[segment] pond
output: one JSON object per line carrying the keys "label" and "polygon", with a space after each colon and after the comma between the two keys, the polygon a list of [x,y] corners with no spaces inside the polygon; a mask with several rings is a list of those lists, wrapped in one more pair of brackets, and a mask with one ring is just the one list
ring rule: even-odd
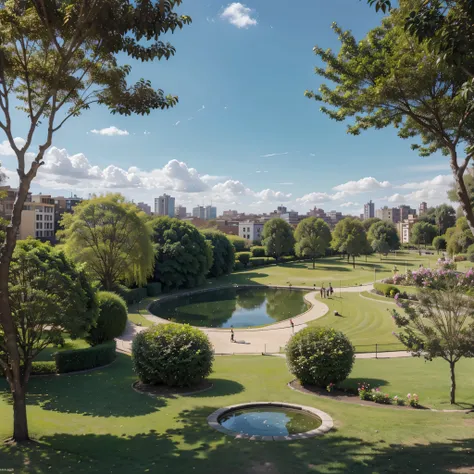
{"label": "pond", "polygon": [[266,288],[236,288],[232,287],[172,298],[156,302],[150,306],[150,313],[173,322],[184,323],[200,327],[225,328],[233,327],[238,328],[266,325],[294,317],[304,312],[309,308],[309,304],[304,300],[304,296],[307,292],[297,290]]}
{"label": "pond", "polygon": [[221,426],[233,432],[240,433],[252,436],[286,436],[309,432],[320,427],[322,423],[320,418],[305,411],[283,407],[261,406],[263,407],[255,407],[243,408],[230,411],[221,416],[218,421]]}

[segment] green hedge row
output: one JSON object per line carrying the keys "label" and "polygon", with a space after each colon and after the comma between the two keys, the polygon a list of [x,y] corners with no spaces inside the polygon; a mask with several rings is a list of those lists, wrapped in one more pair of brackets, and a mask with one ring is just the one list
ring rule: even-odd
{"label": "green hedge row", "polygon": [[162,287],[160,282],[150,282],[152,283],[148,283],[146,288],[148,297],[154,297],[159,296],[162,292]]}
{"label": "green hedge row", "polygon": [[400,290],[395,286],[390,284],[378,283],[374,283],[374,288],[378,293],[382,294],[387,297],[394,297],[396,293],[400,293]]}
{"label": "green hedge row", "polygon": [[275,263],[275,259],[272,257],[257,258],[253,257],[255,258],[250,258],[250,264],[255,267],[256,266],[260,266],[267,265]]}
{"label": "green hedge row", "polygon": [[56,367],[56,363],[53,361],[33,361],[32,366],[31,375],[47,375],[54,374],[57,372]]}
{"label": "green hedge row", "polygon": [[252,254],[253,257],[265,257],[265,248],[262,246],[252,246],[250,250]]}
{"label": "green hedge row", "polygon": [[109,342],[89,348],[85,349],[70,350],[57,352],[55,354],[55,362],[58,373],[65,373],[90,369],[106,365],[114,361],[116,356],[116,341],[109,341]]}
{"label": "green hedge row", "polygon": [[137,303],[148,296],[147,288],[140,288],[130,289],[123,285],[118,285],[114,291],[121,296],[129,306],[131,304]]}

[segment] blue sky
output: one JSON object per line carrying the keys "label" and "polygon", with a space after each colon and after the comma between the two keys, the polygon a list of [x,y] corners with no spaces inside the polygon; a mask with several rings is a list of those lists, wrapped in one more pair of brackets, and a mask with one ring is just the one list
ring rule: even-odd
{"label": "blue sky", "polygon": [[[63,194],[120,191],[131,199],[150,203],[163,192],[176,196],[176,202],[189,206],[214,202],[220,211],[230,208],[245,211],[272,211],[279,203],[303,212],[315,206],[358,214],[364,202],[372,198],[377,206],[407,203],[417,206],[424,199],[431,205],[446,201],[446,190],[451,181],[447,159],[440,156],[421,158],[410,149],[410,141],[399,139],[393,129],[367,132],[358,137],[348,135],[344,124],[333,122],[319,111],[319,104],[304,97],[305,89],[318,89],[321,80],[312,71],[317,62],[312,50],[315,44],[336,49],[340,45],[330,27],[334,20],[360,38],[382,19],[362,0],[302,0],[291,10],[287,1],[248,0],[241,3],[223,3],[212,0],[185,0],[179,11],[191,15],[193,24],[168,37],[178,51],[172,59],[151,64],[135,63],[127,60],[134,68],[130,79],[149,78],[156,87],[180,97],[179,105],[172,110],[155,112],[145,117],[120,117],[111,115],[105,107],[95,107],[69,122],[57,134],[33,189],[44,193]],[[15,185],[14,161],[4,143],[0,148],[0,158],[10,178],[10,184]],[[24,119],[18,111],[14,117],[17,137],[24,136]]]}

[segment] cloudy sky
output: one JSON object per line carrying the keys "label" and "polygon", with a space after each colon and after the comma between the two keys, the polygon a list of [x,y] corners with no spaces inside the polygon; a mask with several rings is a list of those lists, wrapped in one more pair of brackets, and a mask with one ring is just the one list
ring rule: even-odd
{"label": "cloudy sky", "polygon": [[[193,17],[193,24],[168,38],[178,50],[174,58],[153,64],[131,63],[134,68],[131,79],[149,78],[156,87],[179,96],[179,105],[172,110],[155,112],[145,117],[120,117],[111,115],[104,107],[95,107],[69,122],[57,133],[33,188],[34,192],[86,196],[90,193],[120,191],[132,200],[150,203],[163,192],[176,196],[176,203],[191,206],[213,202],[220,212],[228,208],[254,212],[271,212],[279,203],[304,213],[313,206],[359,214],[364,203],[371,198],[377,207],[407,203],[417,207],[422,200],[434,205],[446,201],[446,192],[452,181],[447,158],[437,155],[423,159],[410,149],[411,142],[399,139],[393,129],[367,132],[358,137],[348,135],[344,124],[334,122],[320,112],[318,104],[303,97],[306,89],[317,89],[322,81],[312,73],[317,61],[312,52],[313,45],[338,49],[338,42],[330,27],[334,20],[360,37],[381,20],[362,0],[302,0],[295,9],[289,9],[287,0],[267,2],[252,0],[241,3],[223,3],[213,0],[187,0],[179,10]],[[10,148],[0,135],[0,160],[12,186],[16,185],[15,164]],[[26,121],[17,110],[13,117],[19,144],[24,136]]]}

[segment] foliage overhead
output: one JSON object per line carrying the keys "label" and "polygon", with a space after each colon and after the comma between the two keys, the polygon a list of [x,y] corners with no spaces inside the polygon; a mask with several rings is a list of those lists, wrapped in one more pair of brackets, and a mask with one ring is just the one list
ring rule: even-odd
{"label": "foliage overhead", "polygon": [[263,229],[262,237],[266,255],[276,258],[277,260],[284,255],[287,255],[293,253],[295,241],[293,233],[293,228],[284,220],[280,218],[273,218],[266,222]]}
{"label": "foliage overhead", "polygon": [[333,28],[340,40],[341,46],[339,53],[316,46],[313,50],[326,67],[315,67],[316,74],[327,80],[332,84],[322,83],[318,92],[306,91],[306,96],[322,103],[321,111],[338,122],[354,119],[347,127],[350,134],[357,135],[370,128],[381,129],[392,125],[396,128],[400,137],[406,139],[418,138],[422,141],[411,146],[423,156],[428,156],[438,151],[450,156],[450,165],[456,182],[458,196],[464,213],[468,219],[471,229],[474,229],[474,214],[463,179],[464,174],[474,153],[474,108],[469,97],[461,93],[468,76],[463,69],[450,67],[446,62],[438,62],[436,55],[430,53],[425,45],[405,33],[405,18],[410,14],[412,4],[421,5],[422,0],[400,0],[400,8],[391,10],[390,15],[382,20],[382,25],[370,31],[362,41],[357,41],[351,33],[334,24]]}
{"label": "foliage overhead", "polygon": [[309,217],[302,220],[298,225],[295,232],[295,236],[296,244],[295,248],[297,256],[312,258],[313,268],[315,268],[315,261],[316,257],[325,255],[326,250],[329,246],[332,238],[329,226],[321,219],[313,217]]}
{"label": "foliage overhead", "polygon": [[466,295],[463,288],[453,284],[444,291],[430,290],[426,289],[418,293],[418,303],[414,304],[409,302],[401,304],[406,314],[400,314],[397,310],[393,310],[394,321],[401,330],[397,335],[398,339],[416,356],[422,356],[428,360],[439,357],[449,362],[451,375],[451,404],[455,403],[456,382],[455,377],[455,364],[463,357],[474,357],[474,300]]}
{"label": "foliage overhead", "polygon": [[[47,345],[63,343],[63,334],[67,333],[73,338],[84,337],[97,319],[99,313],[96,295],[87,278],[82,266],[77,266],[60,251],[53,248],[50,244],[28,239],[17,243],[11,264],[9,287],[10,303],[20,355],[24,384],[28,381],[33,360]],[[10,360],[6,351],[5,334],[0,325],[0,366],[5,370],[7,377],[11,377]]]}
{"label": "foliage overhead", "polygon": [[173,387],[184,387],[196,385],[203,381],[212,371],[214,356],[212,346],[207,336],[200,329],[185,325],[169,323],[153,326],[138,334],[132,342],[132,358],[134,370],[143,383],[156,385],[163,384]]}
{"label": "foliage overhead", "polygon": [[156,260],[154,274],[154,281],[161,282],[165,288],[191,288],[203,283],[213,263],[213,257],[211,245],[195,226],[179,219],[162,216],[152,220],[153,234],[153,239],[156,246]]}
{"label": "foliage overhead", "polygon": [[146,214],[133,204],[126,202],[124,197],[118,194],[112,194],[93,198],[82,202],[74,207],[73,214],[65,213],[62,222],[64,230],[59,234],[64,241],[66,253],[76,260],[86,264],[86,270],[108,291],[112,290],[121,280],[131,285],[141,285],[146,283],[148,277],[152,274],[154,262],[154,251],[151,238],[152,234],[151,225]]}

